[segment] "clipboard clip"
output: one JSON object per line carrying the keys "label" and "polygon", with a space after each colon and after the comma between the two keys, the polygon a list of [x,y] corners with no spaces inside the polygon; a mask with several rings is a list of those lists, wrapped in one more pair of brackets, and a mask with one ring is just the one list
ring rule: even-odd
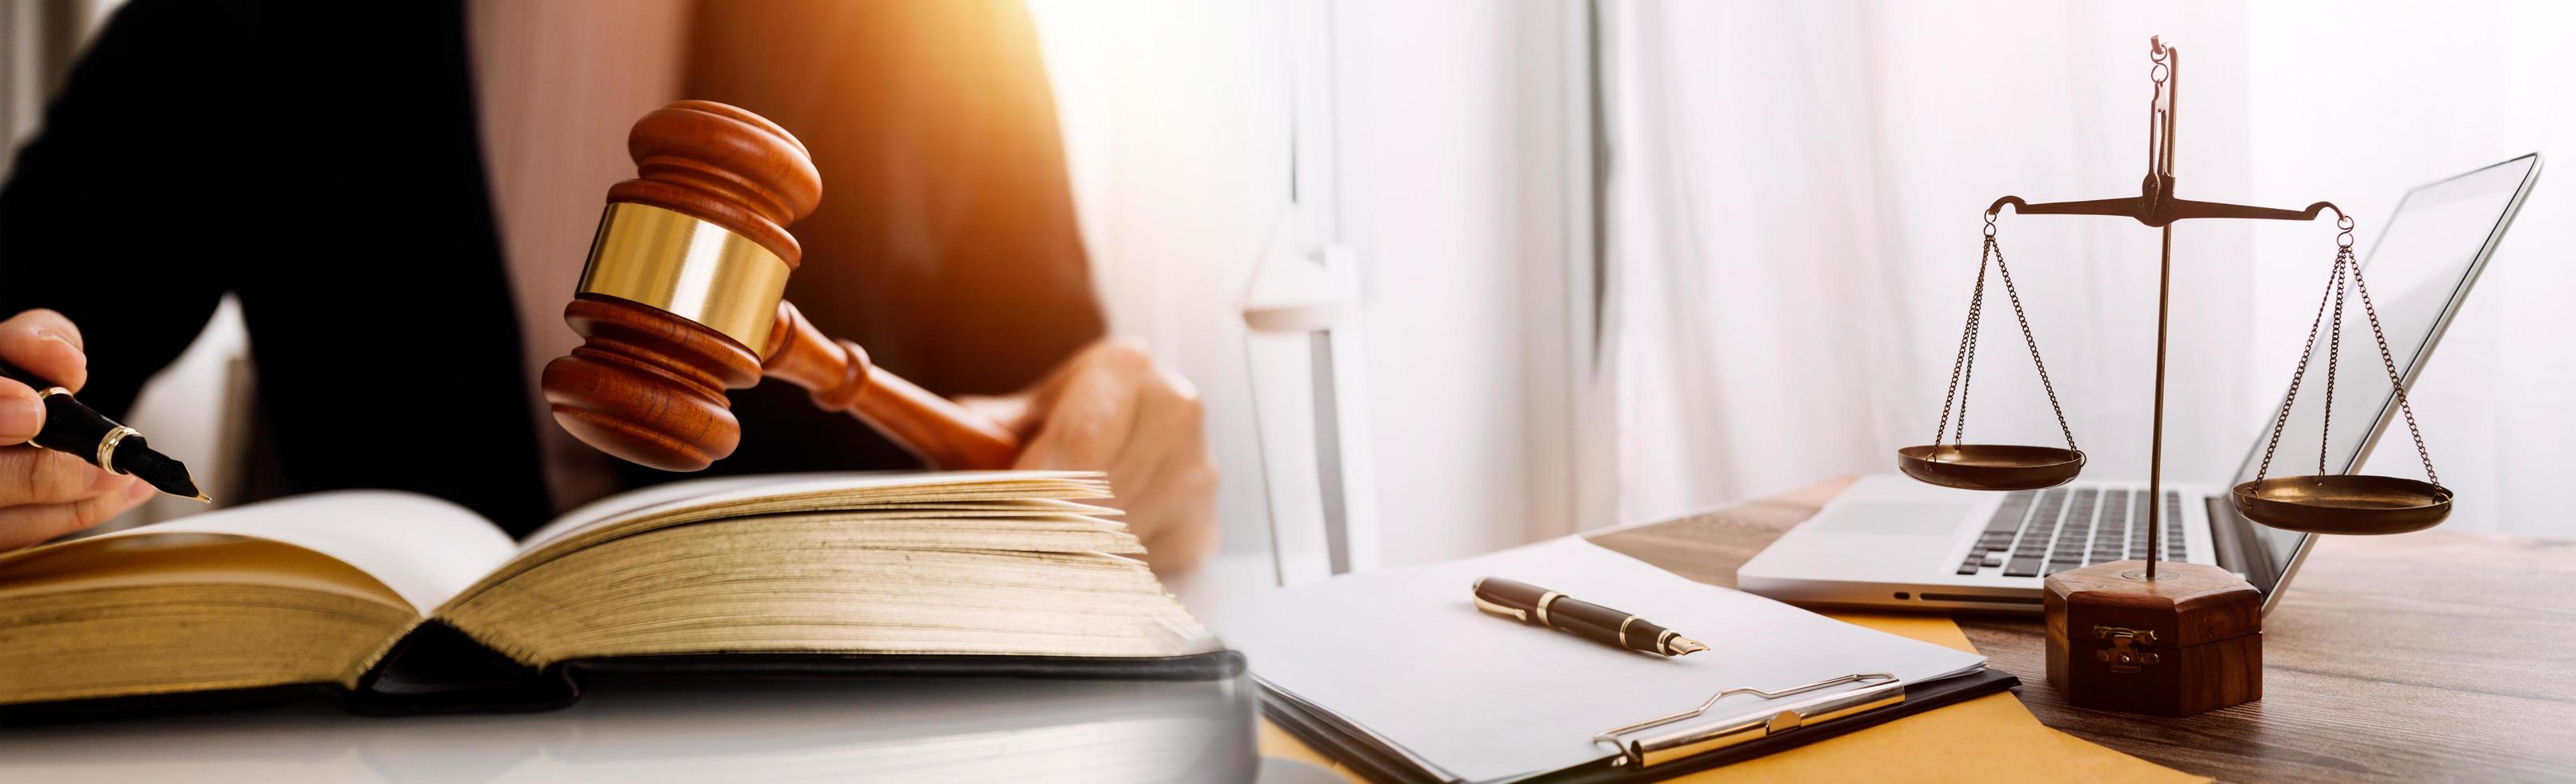
{"label": "clipboard clip", "polygon": [[[1901,703],[1905,696],[1903,684],[1890,672],[1855,673],[1773,692],[1749,687],[1730,688],[1714,694],[1694,708],[1597,733],[1592,741],[1614,745],[1621,755],[1611,763],[1614,767],[1637,763],[1642,769],[1752,740]],[[1862,688],[1815,697],[1779,707],[1766,707],[1718,721],[1643,736],[1643,732],[1703,716],[1725,697],[1750,693],[1768,701],[1851,683],[1865,684]]]}

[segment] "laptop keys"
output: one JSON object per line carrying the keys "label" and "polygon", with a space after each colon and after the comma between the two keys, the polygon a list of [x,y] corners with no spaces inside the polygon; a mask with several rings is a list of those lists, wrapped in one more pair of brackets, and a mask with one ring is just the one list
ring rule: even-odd
{"label": "laptop keys", "polygon": [[2131,491],[2123,489],[2105,491],[2101,512],[2102,518],[2097,525],[2091,541],[2091,551],[2088,557],[2088,563],[2108,562],[2121,559],[2128,527],[2131,523],[2129,514],[2131,509],[2130,499]]}
{"label": "laptop keys", "polygon": [[2025,523],[2037,495],[2036,491],[2016,491],[2008,494],[1992,515],[1960,565],[1958,573],[1964,575],[1976,574],[1982,569],[2001,565],[2001,558],[1990,554],[2011,548],[2019,531]]}
{"label": "laptop keys", "polygon": [[[2186,545],[2185,533],[2180,523],[2183,511],[2180,493],[2168,491],[2165,495],[2165,505],[2159,524],[2163,531],[2163,541],[2157,551],[2159,559],[2177,561],[2182,560]],[[2126,557],[2130,559],[2144,559],[2148,552],[2147,529],[2148,499],[2144,493],[2136,493],[2129,533]]]}
{"label": "laptop keys", "polygon": [[[2061,489],[2013,492],[2000,504],[1958,566],[1957,574],[1973,575],[1990,568],[2002,567],[2004,577],[2026,577],[2052,574],[2090,564],[2145,557],[2149,545],[2145,520],[2150,501],[2145,492],[2123,489]],[[2157,549],[2160,559],[2180,560],[2186,544],[2181,525],[2166,525]],[[2164,518],[2167,523],[2179,521],[2182,511],[2181,493],[2166,492]]]}
{"label": "laptop keys", "polygon": [[2095,526],[2095,512],[2100,493],[2099,489],[2085,488],[2073,492],[2065,513],[2062,531],[2051,550],[2045,572],[2050,574],[2075,568],[2083,565],[2089,541]]}
{"label": "laptop keys", "polygon": [[2144,559],[2147,554],[2147,517],[2150,500],[2146,494],[2137,492],[2133,501],[2131,518],[2134,522],[2129,531],[2127,559]]}
{"label": "laptop keys", "polygon": [[2019,531],[2024,525],[2037,494],[2033,491],[2017,491],[2009,493],[1990,518],[1969,555],[1967,561],[1981,561],[1981,556],[1986,552],[2006,550],[2012,546]]}
{"label": "laptop keys", "polygon": [[[2016,501],[2030,505],[2031,509],[2027,519],[2021,522],[2021,533],[2013,547],[2010,558],[2004,564],[2005,576],[2036,576],[2045,563],[2047,550],[2053,539],[2067,499],[2067,490],[2051,489],[2039,492],[2034,496],[2028,491],[2017,492],[2007,499],[2005,508],[2017,507]],[[1990,521],[1987,536],[1996,530],[1994,522]],[[2004,509],[1998,509],[2000,519]]]}
{"label": "laptop keys", "polygon": [[2179,493],[2167,492],[2164,497],[2165,507],[2162,528],[2166,540],[2162,551],[2164,559],[2179,561],[2185,548],[2185,542],[2183,529],[2179,522],[2182,518],[2182,506]]}
{"label": "laptop keys", "polygon": [[2009,493],[1985,526],[1980,540],[1991,541],[1999,536],[2007,546],[2017,531],[2024,525],[2026,515],[2037,495],[2035,491],[2024,490]]}

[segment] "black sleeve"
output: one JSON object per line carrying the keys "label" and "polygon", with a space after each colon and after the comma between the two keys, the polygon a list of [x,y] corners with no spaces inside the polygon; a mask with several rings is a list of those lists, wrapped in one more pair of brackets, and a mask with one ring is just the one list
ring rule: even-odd
{"label": "black sleeve", "polygon": [[39,306],[63,312],[80,328],[86,343],[90,376],[80,398],[114,417],[127,411],[144,380],[176,358],[202,329],[226,288],[229,270],[211,259],[233,255],[193,253],[192,249],[218,244],[278,241],[276,227],[228,225],[221,215],[237,209],[227,195],[239,181],[226,155],[234,146],[212,108],[220,80],[239,73],[216,62],[222,12],[213,5],[137,0],[119,11],[93,42],[48,110],[40,134],[21,150],[5,186],[0,186],[0,319]]}

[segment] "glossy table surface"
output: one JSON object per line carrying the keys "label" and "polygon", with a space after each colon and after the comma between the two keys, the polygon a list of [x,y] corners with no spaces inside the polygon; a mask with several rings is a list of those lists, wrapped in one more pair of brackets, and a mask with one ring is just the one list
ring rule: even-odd
{"label": "glossy table surface", "polygon": [[348,715],[318,700],[247,711],[37,727],[0,727],[0,782],[332,782],[1081,781],[1243,781],[1253,777],[1252,683],[1243,679],[1201,682],[1102,682],[1033,680],[805,681],[611,685],[558,712],[383,718]]}
{"label": "glossy table surface", "polygon": [[[2319,543],[2277,607],[2265,618],[2263,700],[2192,717],[2169,720],[2068,707],[2046,683],[2039,616],[1958,616],[1959,625],[1993,665],[2023,678],[2018,696],[2045,724],[2175,769],[2231,781],[2576,780],[2576,543],[2448,532],[2436,530],[2386,537],[2327,537]],[[1851,480],[1842,479],[1674,520],[1591,536],[1595,542],[1704,582],[1733,586],[1736,568],[1793,525],[1811,516]]]}
{"label": "glossy table surface", "polygon": [[[808,780],[1241,780],[1251,775],[1250,683],[1237,680],[1191,684],[1028,681],[695,684],[598,691],[572,708],[548,713],[383,719],[350,716],[317,701],[244,712],[39,727],[0,727],[0,781],[373,781],[396,782]],[[2180,770],[2233,781],[2576,780],[2576,544],[2435,531],[2389,537],[2330,537],[2320,544],[2265,627],[2265,699],[2183,720],[2071,709],[2046,685],[2037,617],[1961,616],[1958,623],[1994,665],[2024,677],[2018,697],[2050,726]],[[1848,484],[1838,480],[1670,521],[1593,535],[1593,541],[1704,582],[1732,586],[1737,567]],[[1210,574],[1172,585],[1195,607],[1223,599]],[[1206,571],[1251,574],[1257,564],[1244,561]]]}

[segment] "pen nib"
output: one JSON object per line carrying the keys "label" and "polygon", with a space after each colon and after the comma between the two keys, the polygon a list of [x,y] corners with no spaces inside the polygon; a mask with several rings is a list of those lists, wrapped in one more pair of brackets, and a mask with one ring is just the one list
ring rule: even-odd
{"label": "pen nib", "polygon": [[1674,636],[1668,643],[1669,655],[1679,656],[1707,650],[1707,646],[1684,637]]}

